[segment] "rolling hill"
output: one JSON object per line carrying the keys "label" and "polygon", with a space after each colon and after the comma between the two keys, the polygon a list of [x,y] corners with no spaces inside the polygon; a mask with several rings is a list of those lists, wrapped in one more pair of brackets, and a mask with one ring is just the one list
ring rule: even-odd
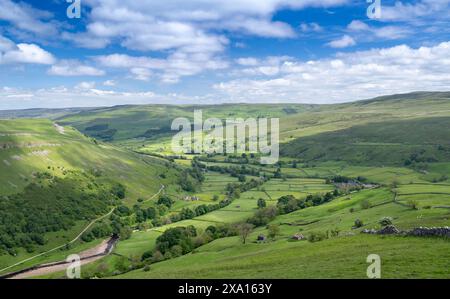
{"label": "rolling hill", "polygon": [[[450,92],[417,92],[406,94],[385,96],[372,99],[341,104],[321,105],[293,104],[251,104],[197,105],[129,105],[104,108],[44,109],[38,109],[26,111],[0,111],[0,118],[23,117],[29,116],[55,119],[59,124],[72,126],[81,132],[94,138],[137,150],[141,150],[149,147],[151,151],[155,151],[155,144],[161,144],[163,149],[170,142],[169,138],[175,134],[170,128],[172,121],[178,117],[184,117],[192,119],[194,110],[203,110],[203,119],[214,117],[222,119],[231,118],[240,118],[276,117],[280,118],[280,134],[282,143],[291,142],[299,138],[329,132],[341,131],[353,127],[386,122],[390,122],[390,129],[397,129],[393,126],[398,125],[397,131],[401,131],[408,125],[407,121],[412,121],[416,119],[428,119],[428,124],[431,118],[440,117],[450,117]],[[349,134],[349,130],[338,134]]]}
{"label": "rolling hill", "polygon": [[284,156],[296,157],[306,162],[345,161],[355,165],[381,165],[410,166],[420,163],[445,162],[450,161],[450,116],[449,117],[417,118],[408,120],[377,122],[354,126],[343,130],[320,133],[315,135],[299,138],[282,146],[281,153]]}
{"label": "rolling hill", "polygon": [[[127,187],[127,201],[131,204],[140,197],[145,198],[159,190],[161,184],[169,184],[177,179],[177,169],[167,166],[167,161],[136,154],[108,144],[99,142],[82,134],[73,128],[59,126],[49,120],[41,119],[18,119],[16,120],[0,120],[0,180],[1,184],[0,195],[6,195],[16,193],[20,191],[33,180],[35,173],[44,171],[57,176],[62,175],[65,170],[77,170],[96,174],[102,177],[102,180],[120,182]],[[160,176],[165,173],[166,180]]]}
{"label": "rolling hill", "polygon": [[[168,191],[176,189],[181,179],[182,168],[167,161],[137,154],[111,145],[102,143],[84,135],[70,127],[63,127],[44,119],[16,119],[12,120],[0,120],[0,195],[1,199],[0,242],[0,268],[53,248],[71,240],[93,219],[105,214],[113,207],[121,205],[132,206],[137,203],[139,198],[147,200],[160,190],[161,185],[166,185]],[[78,249],[86,244],[75,243]]]}
{"label": "rolling hill", "polygon": [[184,106],[162,105],[120,106],[108,108],[100,108],[64,116],[58,119],[59,123],[73,126],[84,133],[102,140],[118,143],[135,140],[138,143],[149,139],[154,140],[160,137],[170,136],[175,133],[171,130],[171,124],[174,119],[180,117],[184,117],[192,119],[194,110],[203,110],[203,119],[214,117],[222,119],[230,118],[265,117],[282,117],[313,109],[315,105],[287,104],[278,105],[272,104],[251,105],[243,104],[231,105],[222,105],[196,106],[188,105]]}

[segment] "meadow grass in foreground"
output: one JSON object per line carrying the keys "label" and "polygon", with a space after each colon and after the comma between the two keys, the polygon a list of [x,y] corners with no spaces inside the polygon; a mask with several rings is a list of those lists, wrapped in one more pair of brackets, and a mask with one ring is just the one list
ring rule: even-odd
{"label": "meadow grass in foreground", "polygon": [[368,264],[365,260],[369,254],[379,254],[382,262],[382,278],[448,278],[450,274],[450,244],[448,240],[436,239],[424,239],[405,237],[384,237],[368,235],[356,235],[358,236],[336,238],[314,243],[305,241],[289,242],[285,240],[280,240],[263,244],[252,244],[242,245],[237,237],[218,240],[201,248],[195,252],[179,258],[151,265],[150,271],[136,270],[113,278],[201,278],[205,279],[218,278],[232,279],[237,277],[242,278],[367,278],[366,271]]}

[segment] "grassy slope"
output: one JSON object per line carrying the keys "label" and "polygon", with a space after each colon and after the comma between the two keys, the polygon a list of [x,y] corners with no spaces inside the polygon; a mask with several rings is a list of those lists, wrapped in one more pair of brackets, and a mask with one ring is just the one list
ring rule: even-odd
{"label": "grassy slope", "polygon": [[369,265],[366,261],[367,256],[374,253],[380,255],[382,262],[382,278],[448,278],[449,241],[441,240],[386,237],[357,235],[359,236],[330,239],[319,243],[277,241],[269,244],[255,244],[243,245],[235,238],[226,239],[215,242],[193,254],[153,265],[148,273],[139,269],[116,278],[193,278],[198,279],[225,278],[229,279],[236,278],[312,278],[366,278],[366,270]]}
{"label": "grassy slope", "polygon": [[[0,120],[0,197],[21,192],[27,184],[39,180],[33,175],[37,172],[47,172],[59,177],[64,177],[63,173],[69,169],[84,171],[100,171],[102,175],[98,178],[100,182],[108,183],[119,182],[127,186],[127,195],[125,202],[130,205],[134,204],[139,197],[146,198],[150,197],[159,190],[161,184],[168,186],[169,192],[178,185],[178,171],[171,167],[166,166],[167,162],[152,158],[140,156],[122,149],[106,144],[97,144],[74,129],[66,126],[63,132],[58,130],[50,120],[36,120],[21,119],[19,120]],[[21,248],[17,256],[4,255],[0,256],[0,269],[29,257],[66,243],[71,240],[86,226],[89,221],[80,221],[76,226],[66,231],[45,234],[48,244],[40,247],[33,253],[27,253]],[[33,264],[58,260],[69,251],[61,251],[35,260],[22,266],[29,266]],[[77,243],[71,252],[96,245],[92,242],[88,244]],[[163,173],[167,175],[163,180],[159,175]]]}
{"label": "grassy slope", "polygon": [[349,162],[354,165],[401,165],[414,154],[425,162],[450,161],[450,130],[446,129],[450,127],[450,117],[435,117],[429,118],[395,121],[378,122],[354,126],[344,130],[322,133],[297,139],[282,146],[281,154],[285,156],[292,156],[308,161],[318,161],[341,160]]}
{"label": "grassy slope", "polygon": [[314,135],[325,132],[337,131],[355,126],[369,123],[389,121],[395,121],[419,118],[440,117],[450,116],[450,93],[415,93],[413,94],[397,95],[369,100],[343,104],[333,105],[323,105],[307,113],[303,113],[297,114],[281,119],[281,137],[284,142],[290,141],[296,138]]}
{"label": "grassy slope", "polygon": [[39,118],[56,119],[62,117],[66,115],[78,113],[84,111],[95,109],[96,108],[59,108],[51,109],[41,108],[37,108],[35,109],[13,110],[0,110],[0,119],[4,119],[27,118]]}
{"label": "grassy slope", "polygon": [[[103,143],[97,144],[91,139],[84,136],[74,129],[66,126],[63,134],[59,132],[49,120],[25,120],[0,120],[0,195],[17,193],[33,179],[33,173],[47,171],[59,177],[65,169],[72,169],[86,171],[100,171],[105,178],[114,181],[123,183],[127,188],[127,200],[130,205],[135,202],[138,197],[147,198],[158,191],[161,184],[173,185],[177,177],[177,171],[170,167],[166,167],[166,162],[153,158],[140,156],[125,150]],[[165,173],[167,179],[162,179],[159,175]]]}

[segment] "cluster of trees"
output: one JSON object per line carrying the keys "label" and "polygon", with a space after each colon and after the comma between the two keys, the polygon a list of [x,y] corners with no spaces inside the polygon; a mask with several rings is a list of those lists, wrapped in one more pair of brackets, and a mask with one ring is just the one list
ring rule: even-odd
{"label": "cluster of trees", "polygon": [[436,158],[432,156],[426,156],[426,151],[427,150],[423,149],[419,151],[411,154],[410,154],[409,158],[404,161],[404,166],[416,167],[421,164],[424,163],[431,163],[440,161]]}
{"label": "cluster of trees", "polygon": [[171,250],[179,250],[181,254],[186,254],[194,249],[194,245],[193,238],[197,236],[197,232],[195,226],[190,226],[186,227],[182,227],[172,228],[165,231],[162,235],[157,238],[156,243],[156,248],[160,253],[165,254]]}
{"label": "cluster of trees", "polygon": [[[250,161],[248,156],[245,153],[240,156],[232,155],[226,157],[225,160],[226,163],[246,164],[249,164]],[[252,153],[251,155],[253,155]]]}
{"label": "cluster of trees", "polygon": [[232,200],[231,200],[227,198],[223,200],[216,204],[207,205],[203,204],[198,206],[193,210],[189,208],[184,208],[177,214],[172,214],[170,217],[171,223],[194,218],[214,211],[225,207],[231,204]]}
{"label": "cluster of trees", "polygon": [[208,243],[215,239],[227,237],[236,235],[238,231],[237,226],[225,225],[219,226],[209,226],[204,232],[200,232],[193,226],[171,228],[165,231],[162,235],[157,238],[155,249],[150,251],[145,252],[142,256],[141,260],[146,263],[152,263],[180,256],[191,252],[196,248]]}
{"label": "cluster of trees", "polygon": [[[259,214],[272,214],[265,217],[270,217],[266,220],[262,222],[251,223],[258,217],[257,215],[246,222],[237,224],[235,227],[235,231],[240,237],[243,244],[245,244],[248,238],[253,231],[255,226],[264,225],[268,222],[274,219],[273,212],[276,216],[276,209],[270,209],[268,208],[264,211],[261,210],[256,213]],[[279,234],[280,230],[279,225],[275,224],[267,225],[268,233],[268,238],[274,239]]]}
{"label": "cluster of trees", "polygon": [[135,205],[130,209],[129,207],[122,205],[117,207],[114,212],[114,215],[123,222],[124,225],[129,225],[133,223],[137,223],[139,225],[145,223],[149,220],[151,220],[151,226],[159,226],[162,224],[161,217],[167,214],[167,213],[174,202],[171,198],[166,195],[161,195],[157,202],[157,205],[146,208],[143,208],[139,205]]}
{"label": "cluster of trees", "polygon": [[102,222],[96,224],[88,231],[84,233],[81,237],[81,239],[85,242],[90,242],[96,239],[107,237],[112,235],[113,234],[113,230],[111,224],[106,222]]}
{"label": "cluster of trees", "polygon": [[160,196],[157,202],[158,205],[163,205],[167,207],[167,208],[171,208],[174,203],[174,200],[173,200],[167,195],[164,194]]}
{"label": "cluster of trees", "polygon": [[194,218],[208,213],[217,210],[226,206],[229,204],[227,200],[224,200],[217,204],[207,205],[203,204],[198,206],[193,210],[189,208],[184,208],[179,212],[181,213],[171,215],[170,217],[171,223]]}
{"label": "cluster of trees", "polygon": [[259,176],[260,175],[260,171],[254,167],[248,167],[244,165],[239,166],[233,166],[227,167],[216,165],[212,165],[208,166],[204,165],[205,169],[209,171],[219,172],[222,174],[228,174],[232,176],[233,177],[237,177],[245,175],[255,176]]}
{"label": "cluster of trees", "polygon": [[[233,164],[238,164],[244,166],[244,164],[251,165],[260,165],[258,158],[260,157],[257,154],[253,153],[248,154],[244,153],[240,155],[227,155],[223,162]],[[274,165],[278,168],[285,167],[289,167],[296,168],[301,161],[299,160],[293,160],[289,162],[287,161],[279,161]],[[201,157],[195,157],[194,161],[195,159],[198,163],[199,161],[206,162],[221,162],[213,157],[219,154],[209,154]],[[218,171],[222,173],[227,173],[229,172],[223,168],[227,167],[214,166],[210,166],[206,167],[203,163],[203,168],[214,171]],[[258,175],[254,173],[245,173],[251,175]]]}
{"label": "cluster of trees", "polygon": [[135,205],[132,210],[126,206],[123,206],[123,205],[116,208],[115,213],[119,218],[132,216],[134,212],[136,222],[139,223],[144,222],[150,219],[156,219],[158,216],[163,215],[167,212],[167,207],[164,205],[159,205],[155,207],[151,207],[144,209],[142,209],[139,205]]}
{"label": "cluster of trees", "polygon": [[112,229],[112,233],[119,236],[121,240],[125,240],[130,238],[132,233],[132,229],[128,222],[127,223],[126,219],[122,218],[115,214],[112,214],[110,218],[110,224]]}
{"label": "cluster of trees", "polygon": [[328,192],[324,194],[319,194],[309,195],[303,199],[297,199],[291,195],[284,196],[278,199],[277,207],[280,213],[283,214],[290,213],[299,209],[303,209],[308,207],[317,206],[329,202],[335,198],[341,195],[337,189],[332,192]]}
{"label": "cluster of trees", "polygon": [[273,206],[268,206],[270,207],[261,208],[256,211],[253,217],[249,218],[247,222],[255,226],[262,226],[267,224],[273,220],[279,213],[277,207]]}
{"label": "cluster of trees", "polygon": [[124,199],[126,194],[126,187],[123,185],[119,183],[115,183],[111,189],[111,193],[115,196],[120,199]]}
{"label": "cluster of trees", "polygon": [[[261,207],[255,212],[254,216],[248,219],[246,223],[242,223],[236,226],[236,233],[240,235],[242,242],[245,244],[247,238],[252,232],[254,227],[269,225],[267,226],[268,232],[268,237],[274,239],[278,235],[280,230],[278,225],[274,224],[267,224],[275,219],[278,215],[292,212],[296,210],[305,208],[309,206],[319,205],[332,200],[335,197],[340,195],[336,190],[333,192],[329,192],[323,195],[310,195],[306,198],[300,200],[291,195],[285,196],[279,198],[277,206]],[[315,242],[330,238],[339,234],[339,229],[333,229],[325,233],[319,232],[311,232],[307,239],[311,242]],[[362,221],[356,220],[355,225],[363,226]],[[384,222],[388,222],[387,220],[383,220]]]}
{"label": "cluster of trees", "polygon": [[[259,161],[257,160],[258,156],[257,154],[253,153],[243,153],[239,155],[228,155],[225,153],[224,153],[220,155],[225,156],[224,162],[231,164],[248,164],[259,165]],[[208,162],[217,162],[219,161],[213,158],[218,155],[220,154],[209,154],[205,157],[206,156],[200,157],[196,157],[195,159],[199,161]]]}
{"label": "cluster of trees", "polygon": [[[21,247],[30,252],[34,252],[35,246],[46,244],[45,233],[67,230],[74,226],[77,221],[93,219],[107,212],[110,206],[118,203],[125,191],[115,186],[110,188],[97,182],[95,177],[87,173],[76,172],[70,171],[65,178],[52,177],[44,173],[36,174],[36,181],[29,184],[21,193],[3,197],[0,201],[0,254],[8,253],[12,255],[17,254],[17,248]],[[100,234],[101,227],[95,229],[95,234]]]}

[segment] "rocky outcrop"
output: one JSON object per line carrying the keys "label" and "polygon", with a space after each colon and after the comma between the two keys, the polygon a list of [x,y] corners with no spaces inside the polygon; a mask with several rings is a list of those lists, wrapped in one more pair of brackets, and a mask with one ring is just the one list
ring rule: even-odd
{"label": "rocky outcrop", "polygon": [[425,227],[418,227],[420,228],[415,228],[407,233],[407,235],[423,237],[432,236],[446,237],[450,237],[450,227],[435,227],[431,228]]}
{"label": "rocky outcrop", "polygon": [[396,227],[392,225],[384,226],[381,230],[369,229],[365,229],[361,231],[361,233],[370,234],[388,235],[393,234],[401,234],[409,236],[424,237],[446,237],[450,238],[450,227],[434,227],[430,228],[426,227],[420,227],[407,231],[399,231]]}
{"label": "rocky outcrop", "polygon": [[400,231],[393,225],[389,225],[382,228],[382,229],[377,232],[377,234],[385,235],[396,234],[400,233]]}

